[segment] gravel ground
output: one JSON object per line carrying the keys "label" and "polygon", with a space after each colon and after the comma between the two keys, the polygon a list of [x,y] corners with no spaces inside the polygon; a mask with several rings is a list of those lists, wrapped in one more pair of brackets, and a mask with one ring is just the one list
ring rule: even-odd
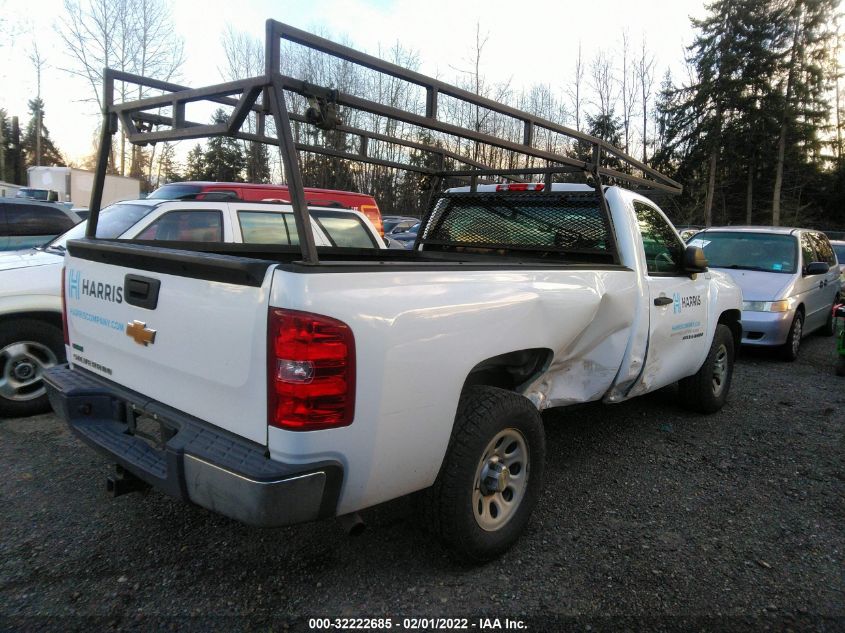
{"label": "gravel ground", "polygon": [[470,631],[505,626],[505,618],[519,621],[530,630],[845,630],[845,494],[843,462],[845,379],[833,375],[834,341],[814,336],[805,340],[800,360],[790,365],[767,354],[744,352],[738,362],[731,398],[723,411],[713,416],[692,415],[678,407],[671,389],[616,406],[593,405],[545,414],[549,457],[545,493],[521,542],[500,560],[477,568],[457,566],[415,521],[411,499],[401,499],[364,512],[369,528],[360,536],[348,538],[334,521],[268,530],[250,528],[156,493],[127,495],[112,501],[104,493],[109,464],[74,438],[52,415],[0,421],[0,630],[309,630],[309,617],[391,617],[394,631],[411,628],[402,618],[427,617],[467,618]]}

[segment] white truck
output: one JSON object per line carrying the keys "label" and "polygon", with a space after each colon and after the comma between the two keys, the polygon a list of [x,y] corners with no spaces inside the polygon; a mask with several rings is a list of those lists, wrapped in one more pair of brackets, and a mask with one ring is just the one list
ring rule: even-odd
{"label": "white truck", "polygon": [[[108,485],[115,495],[149,486],[254,526],[277,526],[331,517],[356,520],[358,510],[422,490],[428,524],[458,556],[480,562],[509,549],[524,529],[542,489],[546,454],[541,410],[592,401],[615,403],[679,382],[681,403],[703,412],[718,411],[727,400],[740,333],[741,293],[727,276],[709,271],[700,248],[686,247],[666,217],[650,199],[622,187],[596,184],[607,171],[592,161],[593,185],[550,182],[558,166],[544,171],[546,182],[478,183],[436,194],[411,251],[313,248],[302,238],[301,251],[283,246],[218,245],[198,251],[187,243],[177,249],[88,238],[69,242],[63,275],[68,365],[52,369],[46,377],[51,403],[79,437],[120,467]],[[270,71],[243,90],[270,93],[301,237],[307,232],[296,156],[280,91],[313,89]],[[195,101],[199,92],[174,88],[161,102]],[[158,139],[204,132],[195,124],[182,131],[176,123]],[[113,109],[123,114],[159,105],[149,99]],[[233,93],[230,83],[201,93],[219,100]],[[459,93],[490,108],[490,103],[439,83],[430,83],[441,92]],[[584,163],[560,154],[557,164],[583,169]],[[337,104],[361,104],[361,100],[333,92]],[[338,46],[310,35],[325,52]],[[442,126],[431,116],[421,122],[437,129]],[[268,22],[270,39],[283,26]],[[362,55],[343,47],[345,60]],[[370,68],[384,62],[361,56]],[[394,75],[407,71],[385,64]]]}
{"label": "white truck", "polygon": [[[32,166],[27,169],[28,186],[33,188],[57,192],[58,201],[71,203],[75,208],[87,208],[90,200],[95,178],[95,174],[91,171],[68,167],[54,166]],[[105,185],[102,197],[102,204],[107,205],[118,201],[139,199],[140,193],[140,179],[108,174],[105,178]]]}

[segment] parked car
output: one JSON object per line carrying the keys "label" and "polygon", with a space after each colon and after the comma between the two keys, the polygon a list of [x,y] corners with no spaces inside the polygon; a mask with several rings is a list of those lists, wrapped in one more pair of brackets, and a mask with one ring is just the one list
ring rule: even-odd
{"label": "parked car", "polygon": [[80,216],[61,205],[22,198],[2,198],[0,202],[0,251],[20,249],[41,245],[62,234],[81,221]]}
{"label": "parked car", "polygon": [[832,308],[840,296],[839,271],[835,254],[827,237],[819,231],[792,228],[751,226],[747,227],[712,227],[699,232],[689,243],[703,248],[711,268],[728,272],[743,290],[742,343],[746,345],[779,347],[784,358],[791,361],[797,358],[802,336],[817,330],[829,335],[833,333]]}
{"label": "parked car", "polygon": [[[61,275],[66,241],[84,236],[87,222],[83,222],[43,247],[0,254],[0,417],[29,415],[48,409],[48,404],[41,376],[44,370],[65,360],[61,320]],[[193,241],[228,241],[261,244],[298,244],[290,205],[237,202],[174,202],[147,199],[114,204],[101,211],[97,232],[99,238]],[[385,248],[381,237],[363,214],[352,210],[314,208],[311,213],[315,240],[319,247],[340,246],[363,248]]]}
{"label": "parked car", "polygon": [[[189,200],[213,200],[226,199],[250,201],[271,201],[283,203],[290,203],[289,189],[286,185],[245,183],[189,181],[183,182],[164,184],[147,197],[152,199]],[[318,206],[345,208],[362,212],[370,221],[382,236],[384,232],[381,214],[376,201],[371,195],[354,192],[306,187],[304,193],[306,202]]]}
{"label": "parked car", "polygon": [[684,242],[688,242],[690,238],[697,234],[704,227],[700,226],[688,225],[681,226],[676,226],[676,230],[677,230],[681,238]]}
{"label": "parked car", "polygon": [[406,232],[412,226],[420,222],[420,219],[408,216],[385,216],[382,218],[385,234],[388,234]]}
{"label": "parked car", "polygon": [[831,240],[831,245],[837,257],[840,274],[840,282],[841,288],[840,295],[845,298],[845,241],[839,240]]}
{"label": "parked car", "polygon": [[417,220],[415,224],[406,231],[397,233],[393,233],[389,236],[398,242],[402,243],[404,247],[408,249],[412,248],[416,240],[421,221]]}

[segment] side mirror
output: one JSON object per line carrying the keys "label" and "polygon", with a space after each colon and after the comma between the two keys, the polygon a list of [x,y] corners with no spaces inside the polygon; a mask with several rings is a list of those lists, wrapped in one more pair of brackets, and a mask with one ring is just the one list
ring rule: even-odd
{"label": "side mirror", "polygon": [[813,262],[806,266],[805,276],[824,274],[828,272],[830,267],[827,263],[823,262]]}
{"label": "side mirror", "polygon": [[689,273],[699,273],[707,271],[709,263],[702,248],[692,245],[688,245],[684,252],[683,262],[685,271]]}

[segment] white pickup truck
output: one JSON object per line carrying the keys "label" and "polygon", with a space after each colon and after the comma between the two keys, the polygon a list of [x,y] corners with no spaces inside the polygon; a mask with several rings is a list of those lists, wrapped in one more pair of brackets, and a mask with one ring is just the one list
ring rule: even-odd
{"label": "white pickup truck", "polygon": [[595,401],[615,403],[679,382],[680,403],[708,413],[720,409],[727,398],[740,334],[741,293],[728,276],[708,270],[701,249],[686,246],[653,201],[616,185],[597,190],[578,184],[481,186],[445,192],[424,221],[413,251],[323,250],[320,266],[303,264],[294,249],[223,244],[198,252],[186,243],[180,250],[97,239],[69,241],[64,280],[68,364],[46,373],[51,404],[80,437],[121,467],[109,484],[116,494],[147,485],[251,525],[275,526],[345,515],[424,489],[424,509],[434,531],[459,555],[474,560],[489,559],[511,546],[525,527],[543,484],[545,448],[541,409]]}
{"label": "white pickup truck", "polygon": [[[120,467],[108,484],[115,494],[149,486],[252,525],[275,526],[337,516],[355,527],[359,510],[421,490],[422,506],[432,528],[458,556],[477,561],[496,556],[512,545],[526,526],[543,484],[545,445],[541,409],[593,401],[619,402],[679,381],[681,402],[702,411],[717,411],[728,396],[741,326],[741,292],[727,276],[709,270],[701,248],[686,247],[662,212],[647,198],[618,186],[622,182],[675,194],[681,185],[604,141],[273,20],[267,20],[264,75],[195,89],[107,69],[104,74],[103,126],[86,240],[69,241],[63,278],[68,365],[46,373],[50,402],[76,433]],[[301,248],[275,244],[156,245],[106,241],[94,237],[112,138],[119,126],[132,144],[223,135],[277,146],[283,164]],[[308,214],[300,152],[320,154],[328,165],[350,160],[352,173],[362,173],[362,163],[416,173],[420,192],[430,203],[411,250],[324,247],[316,244]],[[425,101],[400,107],[282,73],[285,40],[396,80]],[[511,122],[481,130],[454,118],[452,104],[441,107],[442,97]],[[228,123],[209,125],[187,119],[187,105],[203,100],[230,107]],[[122,102],[114,87],[118,80],[162,92],[157,96]],[[354,127],[381,117],[391,123],[383,127]],[[294,124],[315,127],[318,134],[295,134]],[[441,192],[442,183],[468,182],[470,186]],[[244,124],[250,116],[258,122],[251,132]],[[402,123],[431,132],[419,136]],[[272,115],[273,135],[264,123]]]}

